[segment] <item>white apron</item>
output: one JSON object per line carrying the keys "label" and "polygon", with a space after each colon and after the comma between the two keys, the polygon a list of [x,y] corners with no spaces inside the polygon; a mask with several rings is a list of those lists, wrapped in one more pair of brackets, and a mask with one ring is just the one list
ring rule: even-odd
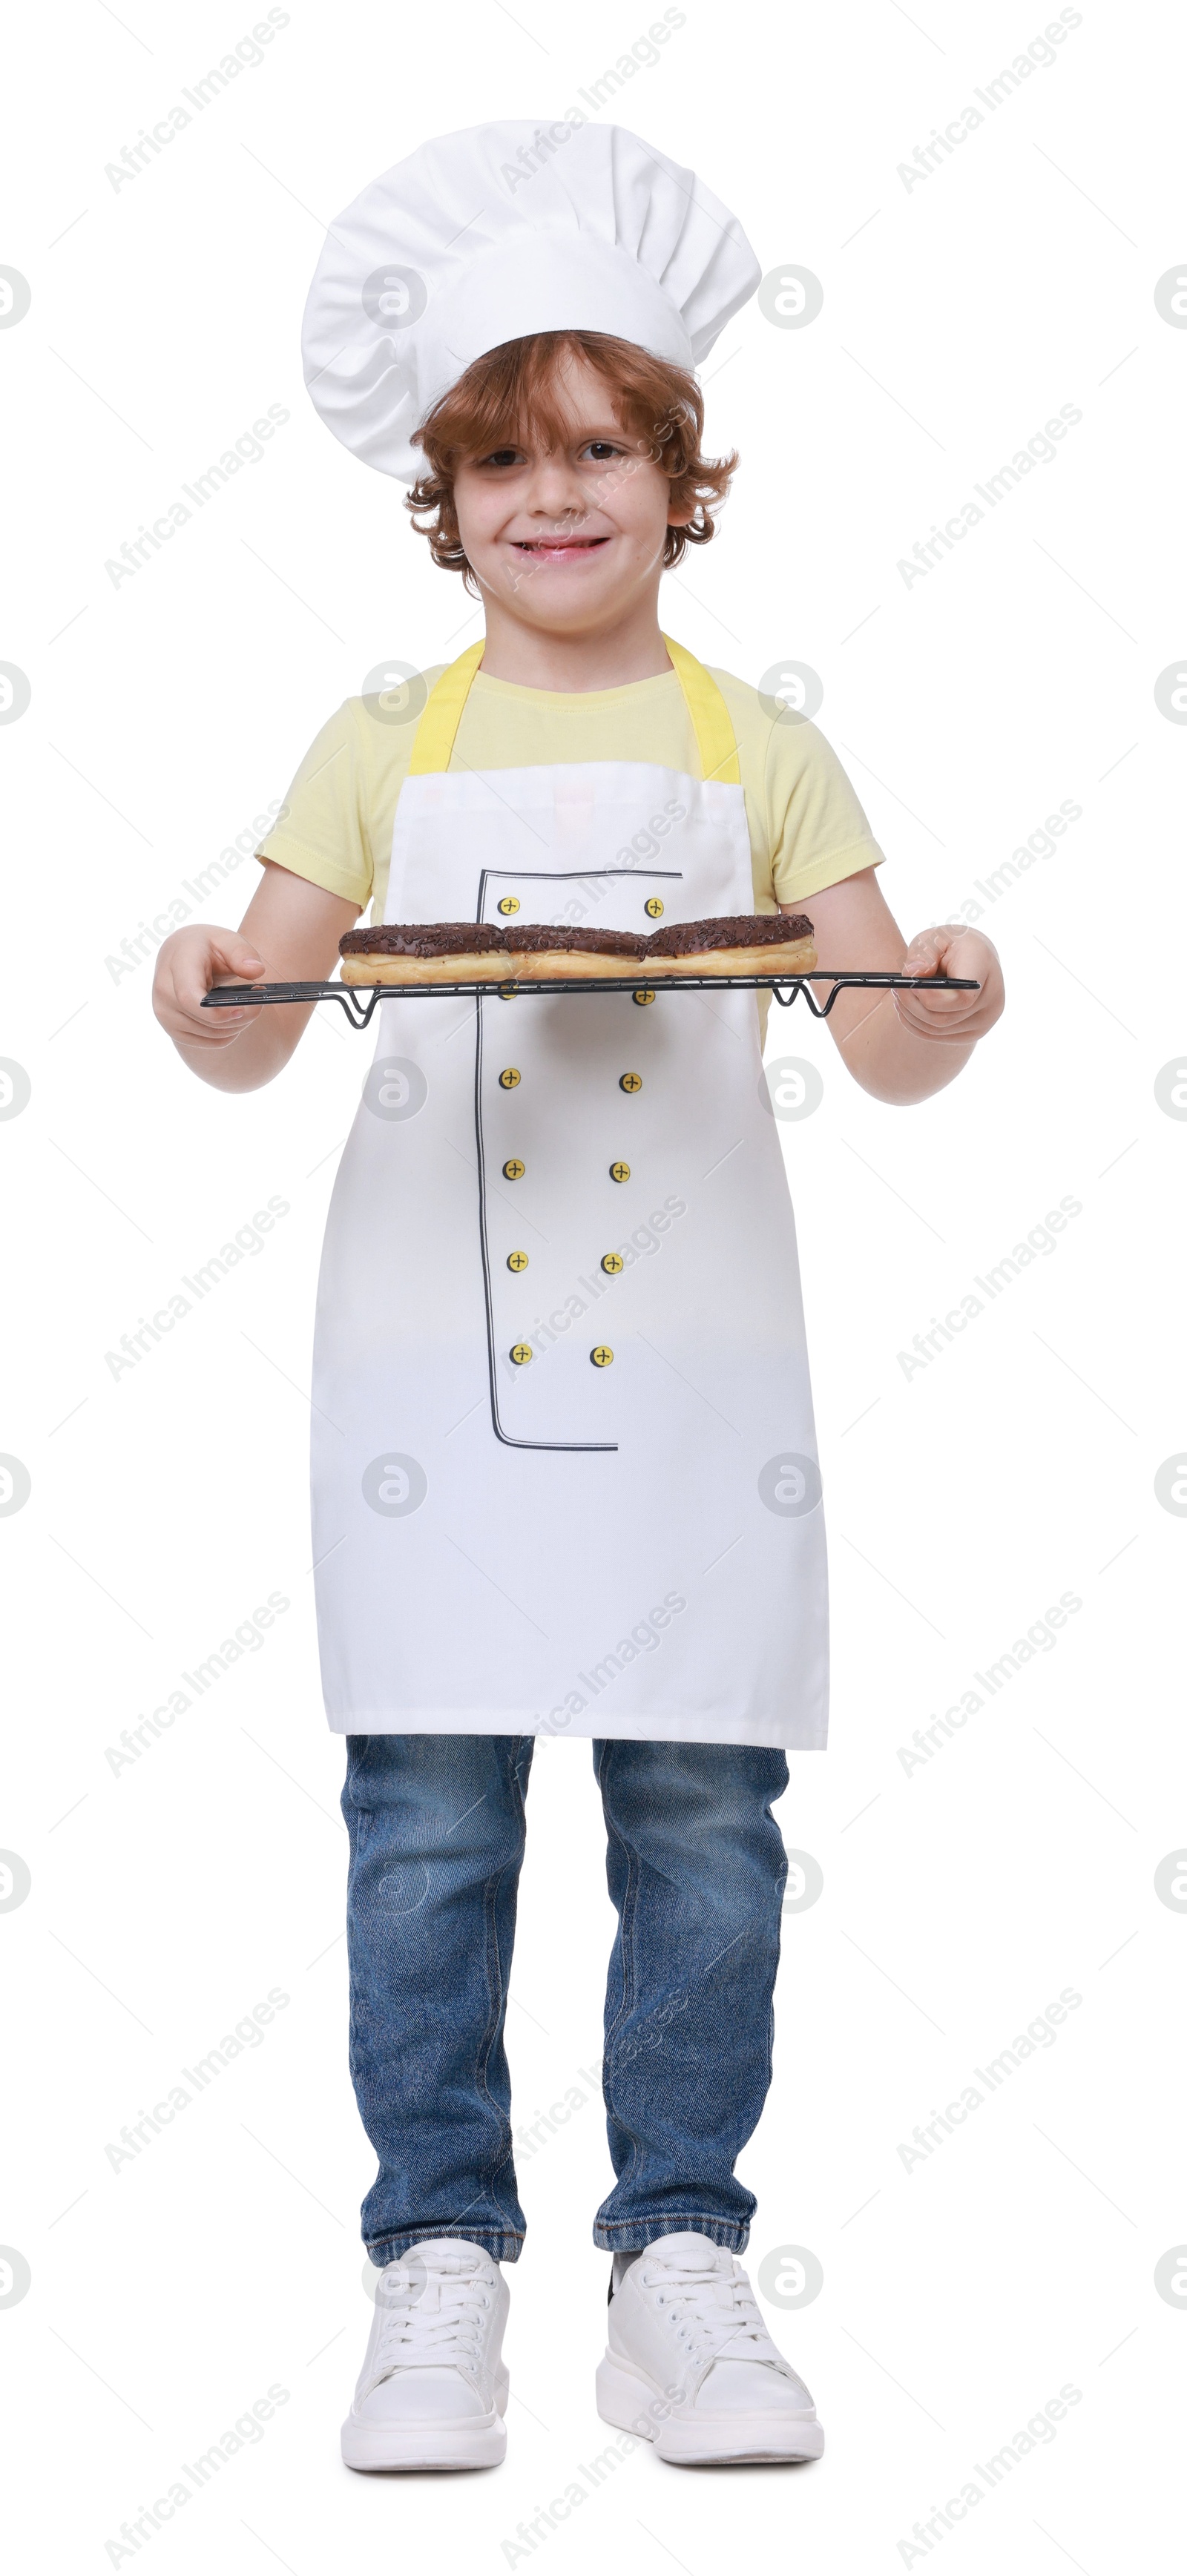
{"label": "white apron", "polygon": [[[312,1421],[313,1527],[319,1636],[327,1716],[334,1731],[517,1733],[822,1747],[827,1707],[826,1558],[793,1216],[763,1073],[753,992],[664,994],[641,1006],[629,994],[391,999],[380,1004],[378,1046],[332,1194],[318,1290]],[[753,909],[751,854],[732,728],[720,691],[690,654],[668,641],[698,737],[703,777],[630,761],[445,773],[480,645],[444,674],[426,706],[396,811],[386,919],[593,923],[628,930]]]}

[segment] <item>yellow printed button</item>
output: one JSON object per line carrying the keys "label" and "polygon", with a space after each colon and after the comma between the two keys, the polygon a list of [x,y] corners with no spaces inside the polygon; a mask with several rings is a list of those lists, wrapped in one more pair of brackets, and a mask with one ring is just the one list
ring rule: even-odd
{"label": "yellow printed button", "polygon": [[636,1072],[625,1072],[619,1079],[619,1086],[625,1093],[634,1094],[642,1089],[642,1077]]}
{"label": "yellow printed button", "polygon": [[533,1356],[533,1351],[531,1346],[524,1343],[518,1343],[511,1347],[509,1356],[515,1365],[522,1365],[530,1362]]}
{"label": "yellow printed button", "polygon": [[644,909],[647,915],[654,919],[660,917],[663,913],[665,908],[662,899],[654,896],[646,900]]}
{"label": "yellow printed button", "polygon": [[519,1069],[512,1067],[507,1067],[500,1071],[498,1078],[500,1087],[507,1089],[515,1087],[520,1083],[521,1077]]}
{"label": "yellow printed button", "polygon": [[508,1159],[502,1167],[504,1177],[510,1180],[517,1180],[524,1175],[526,1167],[522,1160],[513,1157]]}
{"label": "yellow printed button", "polygon": [[521,909],[520,900],[512,895],[507,895],[499,900],[497,908],[502,915],[507,916],[517,913]]}
{"label": "yellow printed button", "polygon": [[525,1270],[528,1266],[529,1258],[524,1250],[514,1250],[507,1258],[506,1265],[511,1272],[518,1274]]}
{"label": "yellow printed button", "polygon": [[622,1271],[624,1267],[623,1257],[616,1253],[610,1252],[601,1257],[600,1266],[604,1272],[610,1275],[616,1275]]}
{"label": "yellow printed button", "polygon": [[614,1355],[612,1350],[606,1346],[598,1345],[590,1353],[591,1363],[600,1368],[610,1365],[613,1361]]}
{"label": "yellow printed button", "polygon": [[645,1006],[654,1002],[656,995],[654,989],[639,989],[634,991],[632,998],[635,1005]]}
{"label": "yellow printed button", "polygon": [[624,1162],[616,1161],[609,1168],[610,1177],[617,1183],[623,1183],[630,1178],[630,1165]]}

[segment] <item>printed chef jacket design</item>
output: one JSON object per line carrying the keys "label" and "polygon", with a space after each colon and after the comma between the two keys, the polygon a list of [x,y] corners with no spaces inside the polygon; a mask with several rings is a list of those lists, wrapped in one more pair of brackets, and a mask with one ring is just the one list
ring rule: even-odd
{"label": "printed chef jacket design", "polygon": [[[315,1574],[326,1714],[338,1732],[540,1733],[822,1747],[827,1726],[827,1621],[825,1543],[792,1209],[762,1068],[753,992],[663,993],[645,1004],[624,993],[390,999],[331,1201],[318,1293],[311,1428]],[[753,909],[751,855],[732,727],[718,688],[692,656],[667,639],[699,743],[702,777],[631,761],[447,773],[452,745],[481,645],[447,670],[426,705],[396,810],[386,919],[597,924],[628,930]]]}

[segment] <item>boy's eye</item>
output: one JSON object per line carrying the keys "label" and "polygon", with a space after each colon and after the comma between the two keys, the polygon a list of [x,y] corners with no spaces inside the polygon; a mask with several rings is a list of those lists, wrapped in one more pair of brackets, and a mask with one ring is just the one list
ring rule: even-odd
{"label": "boy's eye", "polygon": [[513,447],[507,447],[492,452],[481,460],[483,465],[494,467],[510,467],[520,461],[519,451]]}
{"label": "boy's eye", "polygon": [[588,443],[585,453],[594,461],[604,461],[618,455],[620,451],[612,442],[596,440]]}

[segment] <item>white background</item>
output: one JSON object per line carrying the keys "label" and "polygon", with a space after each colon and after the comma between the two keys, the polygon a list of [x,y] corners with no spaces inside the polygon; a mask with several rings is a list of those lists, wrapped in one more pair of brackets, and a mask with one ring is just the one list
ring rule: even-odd
{"label": "white background", "polygon": [[[816,2394],[830,2442],[819,2468],[682,2475],[641,2446],[528,2555],[552,2565],[708,2576],[740,2553],[826,2575],[923,2563],[898,2545],[1068,2382],[1080,2402],[925,2554],[963,2570],[1114,2571],[1164,2562],[1187,2321],[1153,2281],[1182,2232],[1181,1914],[1155,1895],[1154,1870],[1185,1834],[1178,1669],[1157,1633],[1187,1538],[1153,1481],[1184,1435],[1178,1250],[1168,1234],[1187,1128],[1156,1104],[1154,1078],[1183,1044],[1179,814],[1187,730],[1158,711],[1154,683],[1182,652],[1182,331],[1155,309],[1154,285],[1187,251],[1175,198],[1184,62],[1168,12],[1089,6],[1056,55],[915,187],[897,169],[1042,30],[1041,8],[866,0],[830,10],[695,7],[616,111],[738,209],[766,272],[795,261],[823,282],[820,318],[781,330],[751,304],[708,360],[709,439],[744,456],[723,535],[665,590],[664,620],[693,651],[752,680],[790,656],[821,674],[822,713],[889,856],[884,887],[907,930],[946,916],[1068,799],[1082,819],[986,911],[1006,965],[1011,1010],[950,1095],[909,1113],[868,1102],[800,1005],[768,1044],[823,1070],[822,1107],[782,1129],[797,1206],[833,1565],[836,1680],[829,1756],[793,1758],[783,1834],[823,1868],[820,1901],[786,1921],[774,2090],[741,2172],[760,2197],[749,2262],[800,2244],[824,2265],[819,2298],[769,2321]],[[381,659],[440,661],[479,632],[459,582],[434,571],[389,486],[333,444],[302,391],[297,326],[326,220],[429,133],[498,115],[554,117],[645,31],[647,12],[464,0],[437,12],[298,0],[264,57],[118,190],[104,169],[249,30],[249,9],[80,4],[15,21],[7,40],[11,188],[0,256],[30,281],[32,309],[1,337],[18,573],[8,584],[0,655],[29,675],[32,703],[6,730],[10,927],[0,1050],[31,1077],[29,1106],[6,1121],[4,1451],[28,1467],[32,1495],[0,1528],[10,1599],[10,1752],[0,1840],[33,1874],[0,1926],[10,1964],[3,2239],[31,2266],[30,2290],[0,2312],[14,2563],[98,2569],[121,2529],[274,2382],[290,2394],[265,2434],[134,2552],[162,2570],[526,2565],[503,2545],[610,2440],[593,2409],[607,2270],[588,2233],[610,2172],[595,2100],[521,2167],[531,2234],[512,2281],[510,2453],[502,2470],[446,2484],[351,2477],[336,2444],[368,2323],[355,2210],[374,2169],[347,2080],[340,1744],[324,1730],[308,1569],[306,1396],[317,1254],[335,1162],[372,1048],[324,1008],[274,1089],[224,1098],[189,1077],[149,1015],[150,962],[114,978],[105,961],[282,793],[311,734]],[[610,1915],[587,1747],[539,1747],[509,2025],[517,2118],[529,2121],[596,2059]],[[290,1205],[265,1245],[118,1381],[103,1356],[273,1194]],[[103,2150],[274,1986],[291,1998],[263,2041],[118,2171]],[[104,564],[272,403],[291,413],[264,454],[118,587]],[[118,1774],[105,1751],[274,1590],[290,1602],[264,1642]],[[1066,404],[1083,420],[949,557],[908,587],[897,563]],[[1067,1986],[1083,2001],[963,2128],[908,2171],[896,2150]],[[908,1379],[897,1357],[1066,1196],[1082,1211],[953,1344]],[[1066,1591],[1083,1606],[961,1731],[908,1773],[898,1752]],[[237,920],[256,878],[247,862],[209,913]]]}

